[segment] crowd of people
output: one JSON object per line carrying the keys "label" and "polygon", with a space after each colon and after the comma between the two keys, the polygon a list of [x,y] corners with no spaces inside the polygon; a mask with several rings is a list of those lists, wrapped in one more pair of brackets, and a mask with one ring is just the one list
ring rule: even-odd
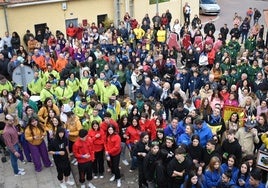
{"label": "crowd of people", "polygon": [[[264,39],[264,26],[259,23],[260,12],[257,8],[247,10],[243,19],[236,13],[230,31],[227,24],[217,29],[211,20],[203,26],[199,17],[195,15],[191,21],[191,9],[188,3],[183,7],[185,22],[182,26],[178,19],[173,20],[172,15],[168,10],[160,16],[156,14],[151,20],[147,13],[140,23],[127,13],[117,28],[113,24],[105,26],[101,23],[97,27],[95,23],[85,26],[75,26],[71,23],[65,32],[57,31],[54,36],[47,26],[44,33],[38,31],[35,37],[28,29],[23,38],[23,45],[17,32],[13,32],[11,37],[7,31],[0,44],[0,126],[2,131],[1,146],[9,151],[11,163],[15,176],[24,175],[26,171],[18,167],[17,158],[25,163],[33,162],[36,173],[42,171],[42,162],[45,167],[52,167],[51,156],[54,160],[61,188],[75,184],[68,178],[71,172],[71,165],[78,165],[80,187],[95,188],[91,180],[109,176],[105,171],[105,159],[107,163],[107,171],[112,173],[110,181],[116,181],[117,187],[121,187],[120,162],[129,167],[129,172],[138,171],[138,187],[158,188],[263,188],[267,178],[267,172],[256,167],[256,155],[259,150],[266,152],[268,148],[268,102],[267,98],[268,52],[267,43]],[[12,73],[19,66],[30,66],[34,72],[34,79],[28,84],[27,91],[12,81]],[[223,109],[227,106],[244,108],[243,114],[234,111],[227,120],[223,120]],[[218,37],[213,33],[219,31]],[[131,161],[127,156],[129,150]]]}

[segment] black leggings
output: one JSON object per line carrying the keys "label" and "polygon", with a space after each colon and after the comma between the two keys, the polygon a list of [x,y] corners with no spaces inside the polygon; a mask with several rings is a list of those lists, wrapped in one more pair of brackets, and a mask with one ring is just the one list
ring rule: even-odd
{"label": "black leggings", "polygon": [[80,183],[84,183],[85,181],[85,177],[88,181],[92,180],[92,162],[87,162],[85,163],[78,163],[79,177],[79,181]]}

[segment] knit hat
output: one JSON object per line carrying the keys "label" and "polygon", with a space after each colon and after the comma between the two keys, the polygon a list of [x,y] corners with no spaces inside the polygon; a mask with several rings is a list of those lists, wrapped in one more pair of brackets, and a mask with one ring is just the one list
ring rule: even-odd
{"label": "knit hat", "polygon": [[87,137],[88,131],[84,129],[80,129],[82,130],[79,130],[79,136],[80,138],[84,138],[86,135]]}

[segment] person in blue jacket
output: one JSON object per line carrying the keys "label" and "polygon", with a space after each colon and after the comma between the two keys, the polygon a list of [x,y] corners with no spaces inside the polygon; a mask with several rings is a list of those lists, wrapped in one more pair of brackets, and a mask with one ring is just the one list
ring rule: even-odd
{"label": "person in blue jacket", "polygon": [[177,137],[181,135],[183,132],[180,128],[179,130],[178,122],[178,118],[174,117],[171,122],[172,123],[168,125],[164,130],[164,135],[167,136],[174,137],[175,139],[176,141],[177,139]]}
{"label": "person in blue jacket", "polygon": [[221,177],[223,172],[220,165],[221,165],[221,162],[219,158],[215,156],[213,157],[212,157],[206,171],[205,172],[205,177],[206,187],[209,188],[213,188],[217,187],[220,183],[221,181]]}
{"label": "person in blue jacket", "polygon": [[261,181],[262,177],[261,172],[261,170],[256,168],[254,169],[250,172],[250,177],[248,183],[247,182],[245,187],[248,188],[265,188],[265,186]]}
{"label": "person in blue jacket", "polygon": [[240,166],[239,170],[234,173],[232,178],[236,184],[236,188],[246,188],[246,183],[250,182],[249,181],[250,174],[249,176],[250,171],[250,167],[248,162],[242,162],[240,165]]}
{"label": "person in blue jacket", "polygon": [[179,137],[178,136],[176,141],[177,145],[183,144],[187,146],[190,144],[191,144],[191,138],[194,132],[194,129],[192,125],[186,125],[185,133],[181,134]]}
{"label": "person in blue jacket", "polygon": [[222,174],[220,184],[219,182],[218,186],[215,187],[219,188],[236,188],[236,186],[232,179],[232,174],[231,170],[228,170]]}
{"label": "person in blue jacket", "polygon": [[207,142],[207,141],[211,139],[213,135],[211,130],[208,126],[207,123],[200,118],[196,118],[194,122],[194,125],[195,133],[193,134],[197,134],[200,138],[200,143],[202,147],[205,147]]}
{"label": "person in blue jacket", "polygon": [[[233,174],[232,175],[237,173],[238,169],[235,165],[236,163],[236,159],[235,155],[231,154],[232,155],[229,155],[227,159],[227,163],[223,163],[221,166],[221,167],[223,170],[223,172],[229,171]],[[233,178],[231,179],[234,180],[235,183],[235,180]],[[233,177],[235,176],[231,176]]]}
{"label": "person in blue jacket", "polygon": [[200,90],[202,86],[202,81],[200,75],[199,77],[199,73],[196,69],[196,71],[194,71],[192,76],[190,77],[189,82],[189,86],[188,84],[189,88],[189,93],[191,97],[192,92],[196,89],[199,89]]}

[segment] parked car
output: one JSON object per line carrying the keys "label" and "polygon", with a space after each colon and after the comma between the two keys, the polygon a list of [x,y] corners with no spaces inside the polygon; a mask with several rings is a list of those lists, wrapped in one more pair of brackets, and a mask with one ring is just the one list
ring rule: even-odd
{"label": "parked car", "polygon": [[199,8],[200,12],[200,14],[211,15],[215,15],[219,14],[221,9],[220,10],[220,6],[217,4],[216,0],[200,0]]}

